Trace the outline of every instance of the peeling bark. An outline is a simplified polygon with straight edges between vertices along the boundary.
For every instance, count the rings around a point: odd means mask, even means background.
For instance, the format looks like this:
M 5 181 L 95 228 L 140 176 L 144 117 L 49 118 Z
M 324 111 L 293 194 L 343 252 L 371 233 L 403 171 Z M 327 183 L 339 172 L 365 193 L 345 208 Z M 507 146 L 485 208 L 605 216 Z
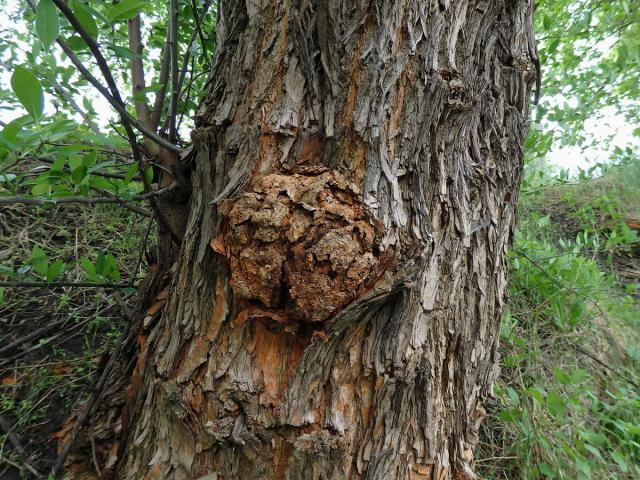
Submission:
M 123 433 L 115 476 L 125 479 L 472 479 L 471 460 L 483 407 L 498 369 L 498 326 L 505 298 L 507 249 L 513 232 L 531 89 L 535 81 L 532 1 L 415 0 L 295 1 L 222 0 L 215 68 L 193 132 L 194 153 L 191 197 L 184 239 L 165 298 L 156 299 L 140 329 L 120 427 Z

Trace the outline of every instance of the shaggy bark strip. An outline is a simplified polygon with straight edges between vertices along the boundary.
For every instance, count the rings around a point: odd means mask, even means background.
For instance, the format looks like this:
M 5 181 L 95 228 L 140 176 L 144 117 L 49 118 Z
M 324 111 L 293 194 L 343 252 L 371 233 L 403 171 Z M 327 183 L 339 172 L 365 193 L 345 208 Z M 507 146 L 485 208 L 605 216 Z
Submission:
M 222 0 L 216 65 L 196 121 L 190 210 L 185 237 L 160 320 L 145 323 L 125 411 L 129 432 L 122 447 L 117 477 L 131 479 L 474 479 L 470 465 L 483 403 L 497 374 L 498 326 L 505 298 L 506 276 L 505 254 L 513 231 L 531 89 L 535 81 L 532 1 L 365 0 L 353 1 L 286 0 L 281 2 Z

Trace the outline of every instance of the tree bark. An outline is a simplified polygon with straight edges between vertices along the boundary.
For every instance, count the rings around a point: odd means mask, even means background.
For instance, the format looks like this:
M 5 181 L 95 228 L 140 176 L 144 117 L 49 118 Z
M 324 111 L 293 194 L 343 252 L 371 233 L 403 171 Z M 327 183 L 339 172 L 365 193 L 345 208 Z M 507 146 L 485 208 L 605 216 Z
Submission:
M 498 371 L 498 332 L 506 285 L 506 252 L 512 237 L 536 56 L 532 29 L 533 1 L 524 0 L 396 0 L 309 0 L 272 2 L 222 0 L 215 67 L 192 134 L 194 148 L 191 198 L 185 236 L 167 289 L 155 299 L 137 333 L 134 369 L 126 380 L 125 406 L 117 423 L 122 433 L 115 476 L 125 479 L 472 479 L 472 453 L 486 400 Z

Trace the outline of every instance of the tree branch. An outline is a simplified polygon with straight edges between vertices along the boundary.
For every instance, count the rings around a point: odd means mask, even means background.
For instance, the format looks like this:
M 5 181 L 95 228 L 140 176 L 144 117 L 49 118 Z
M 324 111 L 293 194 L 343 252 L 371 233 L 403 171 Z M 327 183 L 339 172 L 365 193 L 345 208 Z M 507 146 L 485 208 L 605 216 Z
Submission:
M 0 287 L 13 288 L 57 288 L 66 287 L 89 288 L 113 288 L 118 289 L 135 288 L 134 285 L 126 283 L 108 283 L 86 282 L 68 282 L 62 281 L 56 282 L 34 281 L 0 281 Z
M 43 478 L 43 475 L 34 468 L 27 460 L 27 455 L 25 450 L 17 436 L 13 433 L 12 428 L 8 425 L 10 425 L 4 418 L 4 417 L 0 415 L 0 428 L 5 431 L 7 438 L 12 445 L 21 461 L 22 461 L 22 466 L 38 479 Z
M 168 186 L 157 190 L 138 195 L 135 195 L 127 199 L 123 199 L 115 197 L 99 197 L 93 198 L 77 196 L 65 197 L 50 199 L 33 198 L 16 196 L 0 196 L 0 204 L 48 205 L 51 204 L 85 204 L 91 206 L 97 204 L 119 203 L 124 202 L 149 200 L 150 199 L 168 193 L 178 185 L 174 182 Z
M 141 153 L 132 125 L 160 145 L 177 154 L 181 153 L 181 149 L 172 143 L 168 142 L 149 130 L 134 119 L 126 110 L 124 103 L 105 59 L 100 51 L 98 44 L 87 32 L 64 1 L 65 0 L 51 0 L 68 20 L 74 29 L 88 45 L 109 88 L 108 90 L 93 76 L 63 40 L 57 37 L 56 41 L 67 55 L 75 66 L 85 77 L 109 102 L 120 113 L 122 123 L 127 135 L 128 141 L 131 147 L 134 160 L 138 163 L 146 194 L 151 189 L 144 175 L 144 171 Z M 160 210 L 153 196 L 148 199 L 155 212 L 159 223 L 166 228 L 175 244 L 179 244 L 180 240 Z M 33 0 L 26 0 L 34 11 L 35 5 Z
M 169 79 L 171 52 L 169 44 L 169 32 L 167 32 L 167 37 L 163 51 L 158 83 L 162 85 L 161 89 L 157 93 L 154 102 L 151 121 L 151 129 L 155 132 L 157 132 L 161 118 L 167 91 L 167 84 Z
M 172 83 L 170 108 L 169 117 L 169 133 L 168 137 L 170 142 L 175 143 L 177 138 L 177 132 L 176 128 L 177 120 L 177 108 L 179 95 L 178 62 L 178 9 L 177 0 L 170 0 L 169 31 L 169 42 L 171 50 L 171 79 Z
M 207 57 L 208 54 L 205 39 L 202 31 L 200 18 L 197 13 L 196 3 L 195 0 L 191 0 L 192 11 L 194 20 L 196 26 L 196 30 L 200 39 L 201 44 L 203 51 L 204 56 Z M 207 5 L 205 8 L 205 13 L 208 8 Z
M 126 109 L 122 100 L 112 96 L 108 89 L 103 86 L 89 71 L 66 43 L 60 37 L 56 41 L 70 60 L 85 78 L 111 105 L 120 115 L 126 130 L 128 125 L 133 126 L 146 137 L 154 141 L 154 142 L 175 153 L 179 153 L 183 150 L 163 138 L 157 135 L 139 123 Z M 82 35 L 81 31 L 90 39 L 93 44 L 97 46 L 90 36 L 86 32 L 78 23 L 76 18 L 75 22 L 81 28 L 77 32 Z M 26 0 L 34 11 L 35 11 L 35 5 L 33 0 Z M 66 5 L 63 4 L 66 11 L 73 15 Z M 53 0 L 56 5 L 63 2 L 59 0 Z M 132 147 L 132 153 L 136 154 Z
M 139 12 L 133 19 L 128 20 L 128 38 L 129 48 L 134 54 L 131 60 L 130 66 L 132 82 L 132 92 L 134 97 L 145 89 L 144 66 L 142 56 L 143 48 L 142 44 L 141 23 Z M 134 98 L 134 104 L 137 118 L 142 125 L 149 128 L 151 127 L 151 115 L 146 99 L 138 99 Z
M 180 72 L 177 90 L 180 92 L 180 99 L 182 96 L 182 92 L 187 70 L 188 68 L 191 57 L 191 47 L 195 41 L 198 32 L 194 30 L 191 35 L 190 39 L 187 46 L 181 67 Z M 202 13 L 200 16 L 200 23 L 202 24 L 203 20 L 207 13 L 212 3 L 212 0 L 207 0 L 204 4 Z M 165 132 L 168 127 L 169 116 L 167 117 L 164 122 L 161 130 Z
M 154 216 L 153 212 L 143 208 L 139 207 L 119 198 L 107 191 L 98 188 L 92 187 L 93 190 L 99 193 L 115 200 L 116 200 L 119 205 L 126 209 L 143 216 L 149 218 L 153 218 Z
M 102 395 L 102 393 L 108 377 L 113 367 L 120 356 L 122 349 L 125 344 L 131 330 L 129 322 L 125 331 L 122 335 L 94 387 L 91 395 L 85 404 L 82 411 L 78 417 L 71 432 L 69 439 L 60 453 L 57 458 L 53 468 L 53 474 L 54 478 L 59 478 L 61 474 L 66 459 L 74 445 L 78 435 L 81 429 L 92 413 L 94 407 Z
M 85 29 L 69 7 L 63 0 L 51 0 L 66 18 L 74 29 L 81 37 L 85 42 L 93 55 L 111 94 L 118 104 L 124 107 L 124 103 L 106 60 L 102 54 L 98 45 L 94 39 Z M 132 151 L 135 160 L 141 162 L 142 158 L 139 149 L 136 137 L 133 131 L 131 123 L 127 115 L 121 115 L 122 123 L 127 135 Z

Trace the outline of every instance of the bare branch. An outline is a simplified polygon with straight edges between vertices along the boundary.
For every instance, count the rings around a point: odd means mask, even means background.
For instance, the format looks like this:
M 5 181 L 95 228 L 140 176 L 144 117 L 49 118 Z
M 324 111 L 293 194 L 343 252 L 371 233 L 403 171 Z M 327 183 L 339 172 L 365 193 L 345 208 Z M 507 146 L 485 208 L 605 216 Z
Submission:
M 10 351 L 14 348 L 20 345 L 30 341 L 39 337 L 53 329 L 60 326 L 70 320 L 68 318 L 64 318 L 48 324 L 43 327 L 32 332 L 0 348 L 0 354 Z
M 145 217 L 150 218 L 154 218 L 153 212 L 118 198 L 116 196 L 105 190 L 93 187 L 91 189 L 97 192 L 110 198 L 114 198 L 120 206 Z
M 171 79 L 172 83 L 171 94 L 171 99 L 169 117 L 169 141 L 173 143 L 177 140 L 177 132 L 176 128 L 177 120 L 177 108 L 179 95 L 178 64 L 178 9 L 177 0 L 170 0 L 169 30 L 169 42 L 171 50 Z
M 13 288 L 57 288 L 66 287 L 89 288 L 114 288 L 118 289 L 135 288 L 134 285 L 127 283 L 107 283 L 85 282 L 67 282 L 61 281 L 57 282 L 21 281 L 0 281 L 0 287 Z
M 102 393 L 108 377 L 113 367 L 120 356 L 121 351 L 129 336 L 130 328 L 129 322 L 126 329 L 123 333 L 94 387 L 91 395 L 85 404 L 83 410 L 78 417 L 71 432 L 70 437 L 63 449 L 57 458 L 53 468 L 53 477 L 59 478 L 66 459 L 74 445 L 78 435 L 81 429 L 92 413 L 94 407 L 102 395 Z
M 107 172 L 94 171 L 89 174 L 106 178 L 117 179 L 124 179 L 128 176 L 126 174 Z M 48 164 L 53 164 L 55 161 L 49 158 L 37 157 L 29 157 L 34 160 Z M 142 178 L 139 176 L 135 176 L 130 179 L 133 181 L 142 181 Z M 65 166 L 64 171 L 70 174 L 70 168 Z M 125 165 L 113 165 L 113 167 L 121 167 Z M 112 151 L 107 153 L 113 153 Z
M 142 58 L 143 47 L 142 42 L 140 13 L 132 19 L 128 20 L 128 37 L 129 49 L 134 53 L 130 64 L 132 83 L 132 92 L 134 96 L 141 93 L 145 89 L 144 66 Z M 137 117 L 140 123 L 146 127 L 151 127 L 151 116 L 148 104 L 144 98 L 140 99 L 134 98 L 134 103 Z
M 0 203 L 5 205 L 10 204 L 38 205 L 65 204 L 84 204 L 88 205 L 116 203 L 117 204 L 124 202 L 149 200 L 150 199 L 167 193 L 176 188 L 177 184 L 175 182 L 170 185 L 161 189 L 147 192 L 143 194 L 133 196 L 125 200 L 120 198 L 110 197 L 97 197 L 93 198 L 77 196 L 65 197 L 50 199 L 33 198 L 16 196 L 0 196 Z
M 162 52 L 162 58 L 158 83 L 162 85 L 160 90 L 157 93 L 155 98 L 150 127 L 155 132 L 157 132 L 161 118 L 167 90 L 167 84 L 169 79 L 171 52 L 169 44 L 169 32 L 167 32 L 167 40 L 165 41 L 165 45 Z
M 0 427 L 6 434 L 9 441 L 12 445 L 22 462 L 22 466 L 32 474 L 36 478 L 44 478 L 42 474 L 35 469 L 26 459 L 27 455 L 25 450 L 18 438 L 12 430 L 9 423 L 0 414 Z
M 197 32 L 195 29 L 192 33 L 185 52 L 180 70 L 180 72 L 177 90 L 180 94 L 180 98 L 182 95 L 182 91 L 187 71 L 191 57 L 191 48 L 197 36 Z M 200 16 L 201 25 L 212 3 L 212 0 L 206 0 L 203 6 L 203 10 Z M 167 117 L 163 123 L 161 131 L 166 131 L 168 127 L 169 117 Z
M 207 50 L 205 39 L 202 31 L 200 18 L 197 13 L 197 9 L 195 0 L 191 0 L 192 11 L 195 24 L 196 24 L 196 30 L 199 36 L 204 55 L 205 57 L 208 55 Z M 207 8 L 209 6 L 205 7 L 205 13 Z

